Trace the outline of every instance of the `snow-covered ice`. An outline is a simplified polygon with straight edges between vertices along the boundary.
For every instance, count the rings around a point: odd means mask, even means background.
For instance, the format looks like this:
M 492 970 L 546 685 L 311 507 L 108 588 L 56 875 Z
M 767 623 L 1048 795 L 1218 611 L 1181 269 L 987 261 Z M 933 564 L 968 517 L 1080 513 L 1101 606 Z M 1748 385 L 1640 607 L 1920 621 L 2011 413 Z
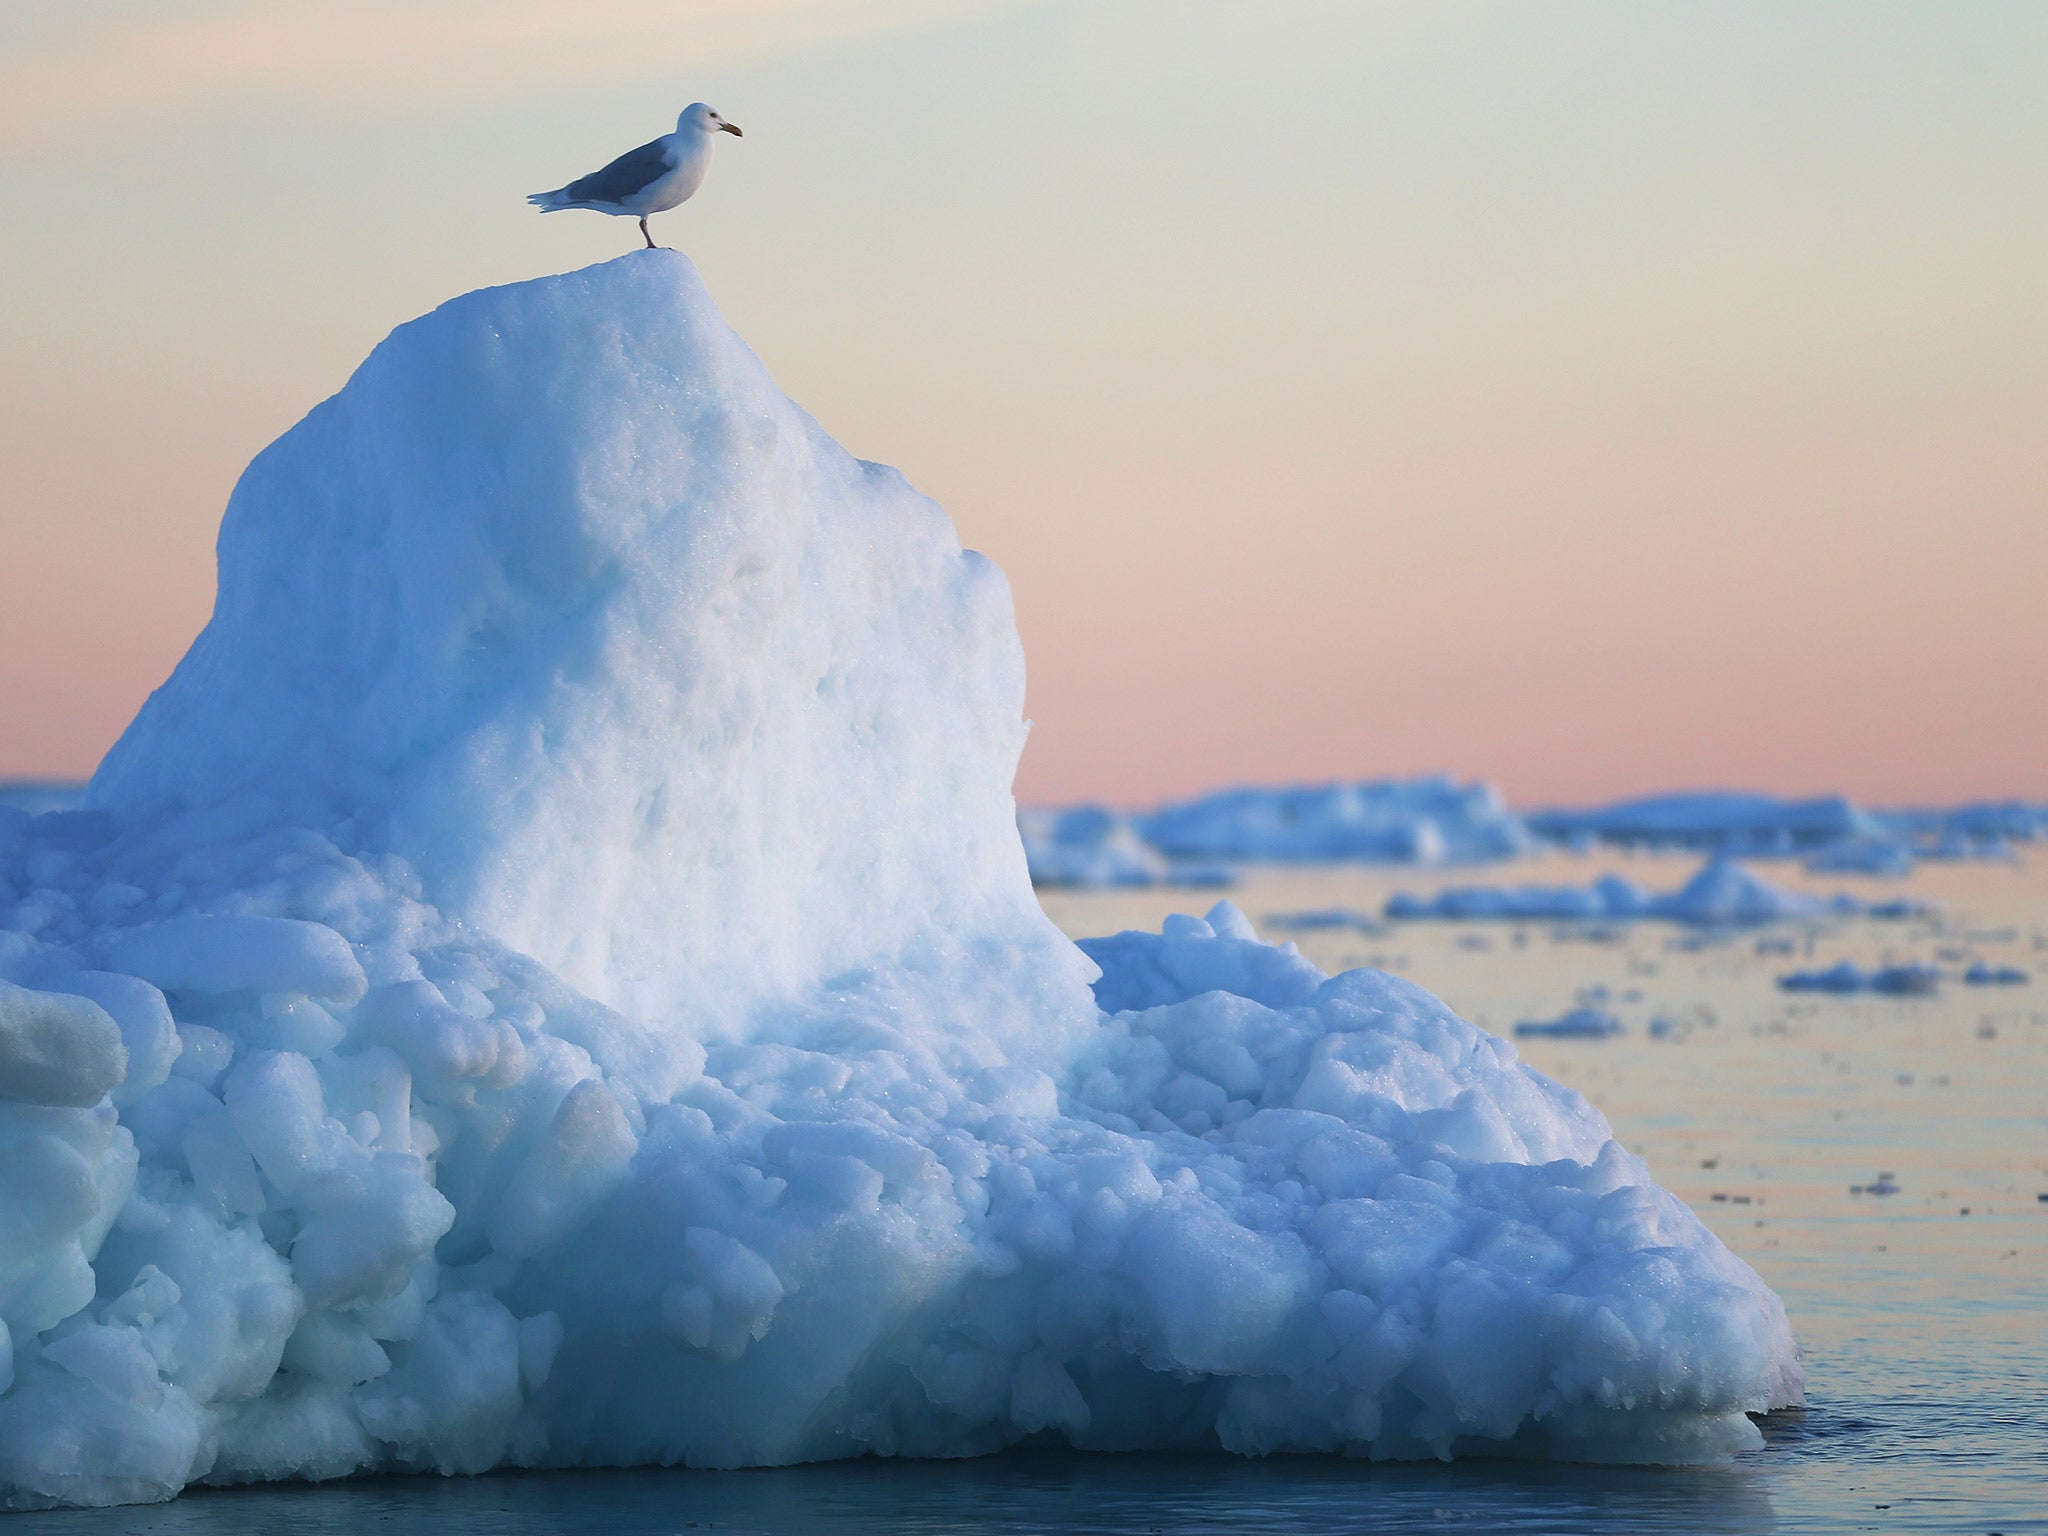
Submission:
M 1346 930 L 1366 934 L 1380 933 L 1386 927 L 1378 918 L 1357 909 L 1344 907 L 1331 907 L 1267 914 L 1263 920 L 1267 930 L 1304 933 L 1332 930 Z
M 1804 867 L 1811 874 L 1855 874 L 1897 879 L 1910 875 L 1917 863 L 1913 848 L 1905 841 L 1882 839 L 1847 841 L 1819 849 L 1805 857 Z
M 253 463 L 226 513 L 215 617 L 70 811 L 0 821 L 0 1495 L 11 1506 L 163 1499 L 190 1483 L 513 1465 L 770 1464 L 864 1453 L 969 1455 L 1039 1435 L 1099 1450 L 1177 1446 L 1414 1457 L 1492 1450 L 1614 1460 L 1708 1460 L 1759 1443 L 1747 1414 L 1799 1399 L 1800 1365 L 1779 1300 L 1620 1145 L 1596 1110 L 1418 988 L 1372 970 L 1327 977 L 1229 908 L 1073 947 L 1034 901 L 1008 788 L 1022 740 L 1022 662 L 1005 583 L 896 472 L 853 459 L 778 391 L 677 254 L 663 251 L 460 299 L 392 334 L 345 387 Z
M 1501 861 L 1563 846 L 1582 850 L 1602 842 L 1633 848 L 1688 849 L 1746 858 L 1803 856 L 1809 872 L 1900 878 L 1922 859 L 2006 859 L 2015 844 L 2048 839 L 2048 807 L 2016 801 L 1920 810 L 1870 810 L 1836 794 L 1803 801 L 1725 791 L 1661 795 L 1588 810 L 1513 811 L 1492 786 L 1432 776 L 1415 780 L 1234 788 L 1140 812 L 1119 812 L 1093 805 L 1024 810 L 1018 818 L 1035 878 L 1048 888 L 1226 884 L 1232 863 L 1363 863 L 1428 866 Z

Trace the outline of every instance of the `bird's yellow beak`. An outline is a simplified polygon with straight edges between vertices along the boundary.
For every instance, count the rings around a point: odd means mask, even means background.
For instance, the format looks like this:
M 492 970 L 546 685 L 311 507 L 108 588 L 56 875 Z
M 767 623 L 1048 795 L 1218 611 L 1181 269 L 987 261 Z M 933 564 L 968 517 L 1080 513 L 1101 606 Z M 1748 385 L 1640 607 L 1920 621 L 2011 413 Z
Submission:
M 721 124 L 720 131 L 743 137 L 742 131 L 737 125 L 727 122 Z

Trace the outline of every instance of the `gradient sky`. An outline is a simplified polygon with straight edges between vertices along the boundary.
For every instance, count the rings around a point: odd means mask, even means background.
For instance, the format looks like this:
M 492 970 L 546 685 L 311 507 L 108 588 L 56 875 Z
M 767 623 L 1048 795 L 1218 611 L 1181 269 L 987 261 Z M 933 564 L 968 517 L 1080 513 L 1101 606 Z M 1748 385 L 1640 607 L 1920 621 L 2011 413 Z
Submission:
M 532 212 L 521 200 L 664 130 L 693 98 L 745 125 L 694 202 L 660 220 L 788 391 L 858 454 L 898 464 L 1011 574 L 1032 673 L 1024 797 L 1142 803 L 1227 782 L 1449 772 L 1492 779 L 1523 804 L 1709 784 L 1923 802 L 2048 790 L 2048 5 L 2017 3 L 1228 3 L 980 0 L 10 0 L 0 25 L 0 775 L 86 773 L 209 612 L 214 526 L 239 468 L 348 374 L 386 330 L 462 290 L 610 258 L 638 240 L 630 221 Z

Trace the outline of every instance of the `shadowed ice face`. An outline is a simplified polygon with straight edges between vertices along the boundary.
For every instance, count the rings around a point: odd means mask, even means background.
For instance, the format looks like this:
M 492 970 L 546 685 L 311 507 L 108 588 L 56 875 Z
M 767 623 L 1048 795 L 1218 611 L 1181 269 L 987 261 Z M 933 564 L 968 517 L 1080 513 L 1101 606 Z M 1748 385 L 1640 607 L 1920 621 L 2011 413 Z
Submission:
M 694 103 L 679 116 L 677 130 L 680 134 L 694 131 L 707 134 L 721 132 L 742 136 L 740 128 L 724 119 L 716 110 L 703 103 Z

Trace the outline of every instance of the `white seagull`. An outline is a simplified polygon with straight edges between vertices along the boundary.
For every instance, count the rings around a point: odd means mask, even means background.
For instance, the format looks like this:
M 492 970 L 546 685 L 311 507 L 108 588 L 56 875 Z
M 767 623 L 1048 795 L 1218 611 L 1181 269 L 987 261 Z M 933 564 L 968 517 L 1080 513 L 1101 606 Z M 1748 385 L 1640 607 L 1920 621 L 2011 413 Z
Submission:
M 630 151 L 600 169 L 555 190 L 530 195 L 528 201 L 546 212 L 577 208 L 635 217 L 649 248 L 656 248 L 647 224 L 648 216 L 680 205 L 698 189 L 708 171 L 717 133 L 743 136 L 739 127 L 723 119 L 716 110 L 701 102 L 692 104 L 680 114 L 675 131 Z

